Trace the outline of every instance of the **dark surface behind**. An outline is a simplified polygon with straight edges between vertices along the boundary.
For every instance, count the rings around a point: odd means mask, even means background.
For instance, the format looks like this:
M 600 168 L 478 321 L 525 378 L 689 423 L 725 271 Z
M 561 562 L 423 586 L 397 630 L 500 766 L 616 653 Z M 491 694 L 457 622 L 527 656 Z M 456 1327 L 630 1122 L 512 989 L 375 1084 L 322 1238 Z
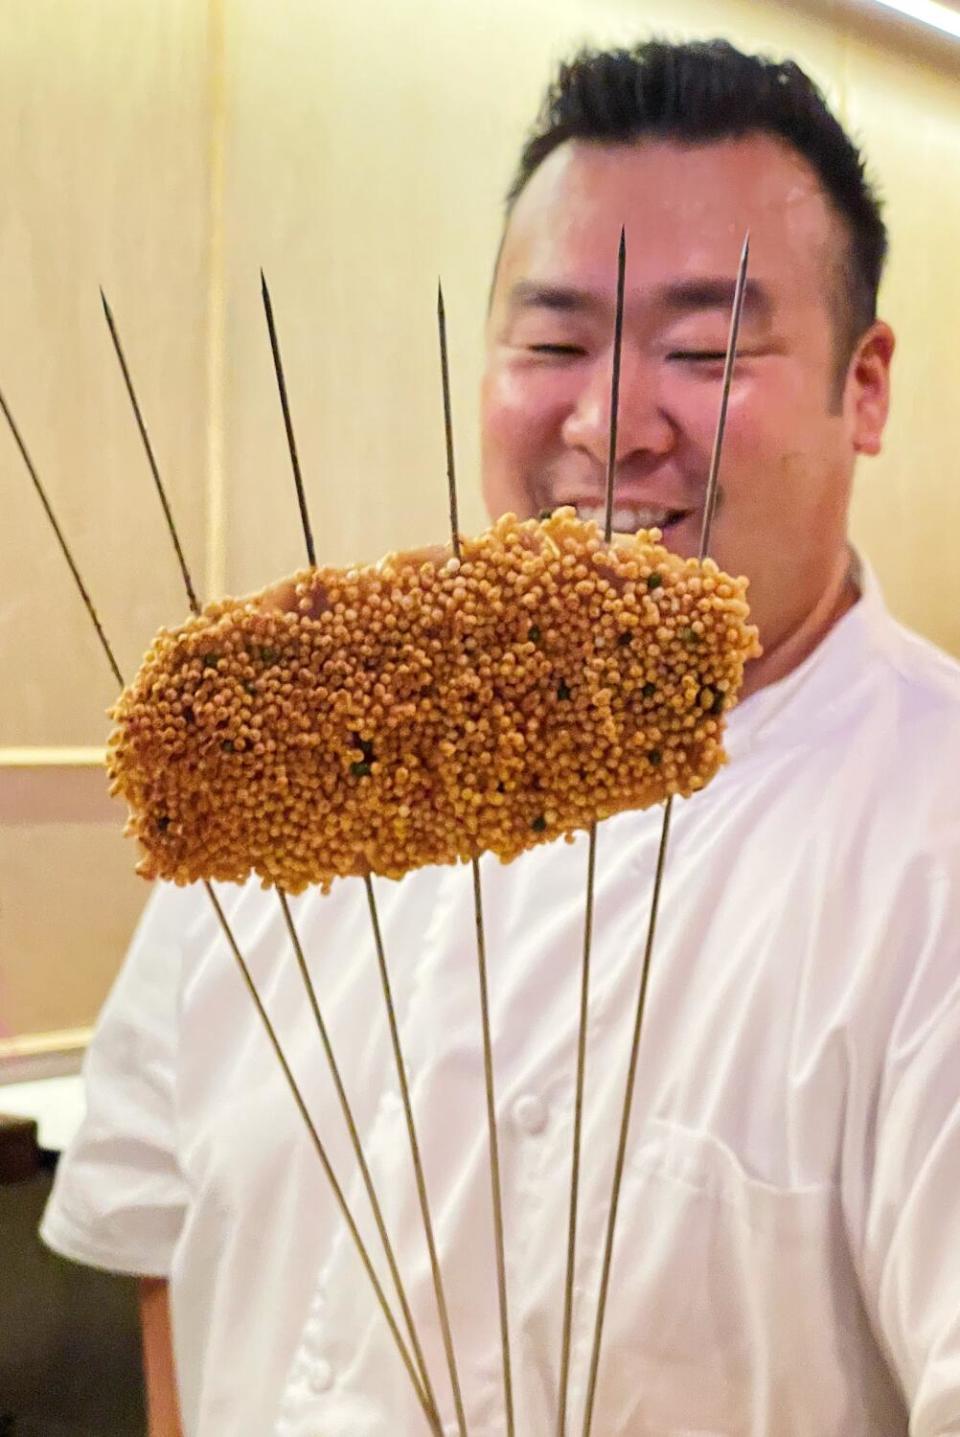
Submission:
M 37 1236 L 37 1228 L 50 1187 L 51 1173 L 45 1171 L 17 1183 L 0 1184 L 0 1437 L 143 1437 L 145 1429 L 135 1282 L 64 1261 L 47 1250 Z

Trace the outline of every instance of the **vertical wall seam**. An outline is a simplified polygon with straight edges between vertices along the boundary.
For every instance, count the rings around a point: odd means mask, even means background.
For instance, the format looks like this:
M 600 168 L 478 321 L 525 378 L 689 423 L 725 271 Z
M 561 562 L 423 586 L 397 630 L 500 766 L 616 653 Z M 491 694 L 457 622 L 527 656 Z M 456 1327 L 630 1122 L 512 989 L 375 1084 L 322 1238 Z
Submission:
M 225 449 L 225 241 L 224 228 L 227 105 L 226 86 L 226 0 L 208 0 L 209 125 L 208 174 L 206 336 L 206 499 L 205 568 L 207 596 L 223 595 L 226 585 L 226 500 Z

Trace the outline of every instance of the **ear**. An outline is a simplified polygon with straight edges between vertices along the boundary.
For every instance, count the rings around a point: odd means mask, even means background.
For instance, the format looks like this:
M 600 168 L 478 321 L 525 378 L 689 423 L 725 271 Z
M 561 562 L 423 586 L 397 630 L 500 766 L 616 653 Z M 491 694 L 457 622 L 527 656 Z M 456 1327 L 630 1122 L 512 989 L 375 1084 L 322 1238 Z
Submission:
M 858 454 L 873 456 L 880 453 L 890 400 L 890 369 L 895 346 L 895 336 L 889 325 L 882 321 L 876 321 L 859 341 L 849 366 L 844 397 L 844 412 L 849 424 L 854 451 Z

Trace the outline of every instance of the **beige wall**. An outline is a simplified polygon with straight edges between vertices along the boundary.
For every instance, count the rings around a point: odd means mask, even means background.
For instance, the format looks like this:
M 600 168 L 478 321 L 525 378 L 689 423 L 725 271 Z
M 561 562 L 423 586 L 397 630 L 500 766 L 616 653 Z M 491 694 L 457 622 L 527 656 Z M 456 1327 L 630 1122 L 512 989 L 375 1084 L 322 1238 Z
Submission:
M 98 282 L 112 299 L 197 582 L 208 591 L 248 589 L 301 562 L 303 553 L 258 290 L 261 264 L 271 282 L 319 554 L 342 561 L 443 535 L 446 518 L 434 308 L 438 274 L 447 294 L 464 528 L 480 525 L 474 397 L 480 365 L 483 311 L 503 189 L 551 63 L 579 40 L 627 40 L 656 28 L 664 7 L 641 0 L 283 0 L 83 0 L 23 0 L 0 9 L 0 165 L 7 181 L 0 219 L 0 384 L 19 419 L 126 670 L 157 626 L 186 612 L 172 558 L 99 311 Z M 887 196 L 895 246 L 883 306 L 901 334 L 895 414 L 886 455 L 862 471 L 854 525 L 899 614 L 960 654 L 960 568 L 952 558 L 960 521 L 956 404 L 960 190 L 951 182 L 960 148 L 959 48 L 910 47 L 901 28 L 863 22 L 853 4 L 780 5 L 773 0 L 673 0 L 670 34 L 725 34 L 745 44 L 795 54 L 823 83 L 868 150 Z M 144 894 L 88 756 L 69 750 L 102 743 L 113 685 L 8 437 L 0 431 L 0 666 L 0 1025 L 21 1034 L 86 1023 L 95 1014 Z
M 98 283 L 108 292 L 124 335 L 189 551 L 203 553 L 205 518 L 210 75 L 207 26 L 197 0 L 80 0 L 14 0 L 0 7 L 0 293 L 0 380 L 125 669 L 135 665 L 150 631 L 183 608 L 100 310 Z M 144 895 L 97 771 L 75 765 L 77 746 L 101 745 L 115 686 L 4 425 L 0 427 L 0 1029 L 3 1034 L 67 1028 L 90 1021 L 116 968 Z

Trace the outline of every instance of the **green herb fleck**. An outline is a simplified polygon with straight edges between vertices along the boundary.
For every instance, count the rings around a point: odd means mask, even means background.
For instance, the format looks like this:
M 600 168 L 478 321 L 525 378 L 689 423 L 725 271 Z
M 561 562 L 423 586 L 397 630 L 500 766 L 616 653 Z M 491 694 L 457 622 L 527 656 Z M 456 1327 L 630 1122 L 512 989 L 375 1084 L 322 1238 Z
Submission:
M 203 668 L 214 668 L 218 665 L 221 655 L 217 653 L 208 653 L 203 656 Z
M 656 692 L 656 687 L 655 683 L 648 681 L 643 686 L 641 691 L 643 696 L 648 698 L 653 696 Z
M 557 689 L 557 698 L 561 700 L 569 700 L 571 697 L 571 690 L 566 681 L 561 679 Z
M 659 766 L 662 761 L 662 755 L 661 751 L 655 749 L 648 752 L 647 757 L 650 763 L 655 766 Z
M 533 643 L 536 644 L 541 640 L 541 630 L 537 625 L 533 625 L 529 628 L 528 635 L 528 640 Z
M 360 778 L 369 776 L 371 772 L 371 768 L 368 762 L 363 761 L 351 762 L 350 771 L 354 777 Z
M 681 641 L 688 647 L 695 647 L 700 641 L 699 636 L 692 628 L 688 627 L 682 630 L 680 634 Z
M 260 648 L 260 657 L 263 663 L 269 665 L 275 664 L 279 658 L 279 652 L 273 648 L 268 646 Z
M 618 637 L 617 642 L 618 646 L 623 647 L 629 646 L 632 641 L 632 634 L 628 631 L 624 631 Z
M 374 760 L 375 756 L 374 746 L 370 740 L 365 739 L 355 732 L 352 732 L 350 736 L 353 747 L 359 749 L 361 753 L 363 761 L 370 763 Z
M 221 744 L 222 750 L 229 753 L 233 753 L 235 750 L 235 744 L 230 740 L 224 740 Z
M 547 520 L 552 517 L 553 512 L 554 512 L 552 508 L 544 508 L 539 512 L 538 519 L 542 522 Z
M 162 816 L 157 819 L 157 828 L 160 832 L 164 832 L 170 827 L 171 819 L 167 816 Z
M 539 833 L 545 831 L 547 824 L 546 819 L 542 814 L 532 820 L 531 826 L 534 831 Z
M 648 576 L 647 583 L 648 589 L 652 591 L 662 587 L 663 583 L 663 578 L 661 574 L 657 572 L 653 572 Z
M 255 696 L 258 691 L 255 684 L 251 681 L 246 681 L 243 685 L 244 690 L 248 695 Z

